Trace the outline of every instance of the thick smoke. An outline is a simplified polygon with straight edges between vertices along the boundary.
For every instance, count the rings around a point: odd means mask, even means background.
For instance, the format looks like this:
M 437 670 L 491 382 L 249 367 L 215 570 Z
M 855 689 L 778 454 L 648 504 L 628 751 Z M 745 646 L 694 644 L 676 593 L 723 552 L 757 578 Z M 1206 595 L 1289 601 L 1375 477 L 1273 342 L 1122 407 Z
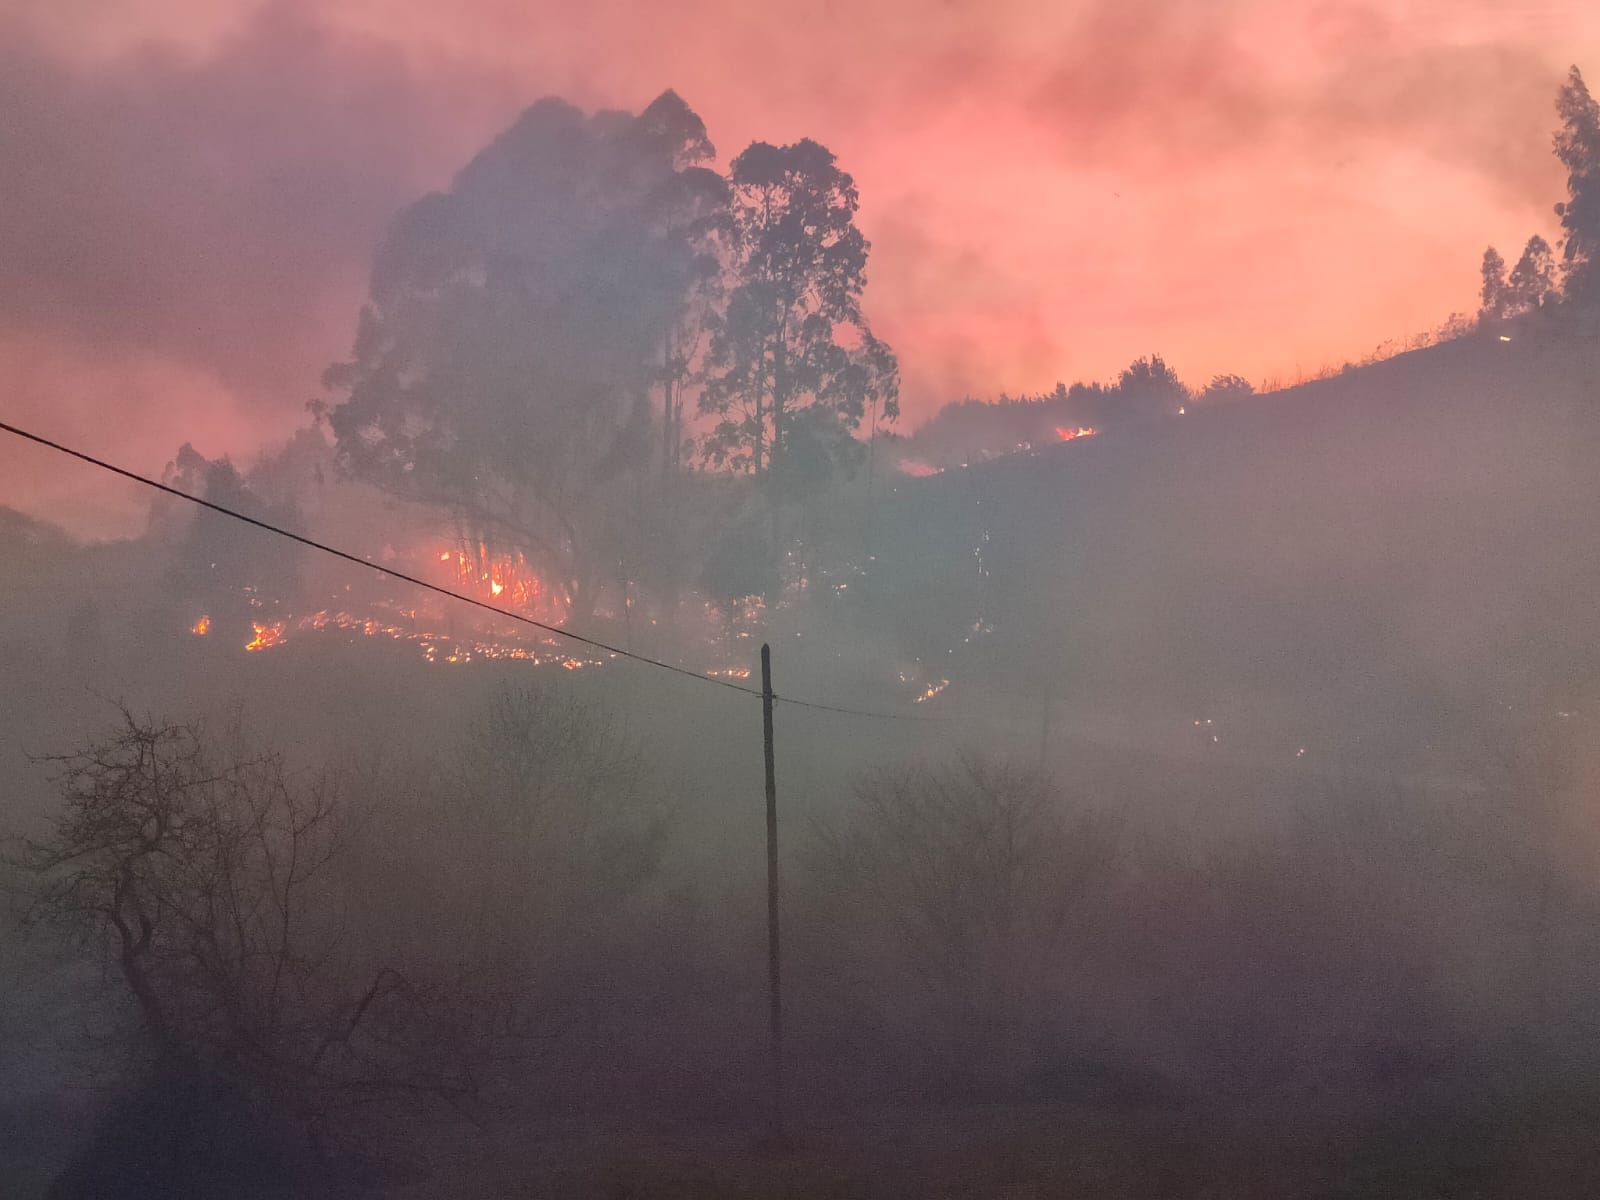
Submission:
M 118 493 L 130 537 L 92 541 L 112 502 L 70 504 L 66 461 L 7 444 L 29 511 L 0 506 L 0 1161 L 21 1195 L 639 1195 L 1588 1196 L 1597 1176 L 1600 659 L 1598 332 L 1591 259 L 1505 299 L 1492 255 L 1483 310 L 1407 340 L 1419 296 L 1466 308 L 1484 240 L 1518 245 L 1564 189 L 1548 152 L 1555 73 L 1479 5 L 1408 20 L 1345 4 L 1287 17 L 1260 4 L 880 7 L 803 32 L 793 11 L 659 12 L 600 0 L 521 53 L 522 10 L 328 17 L 278 3 L 161 47 L 63 41 L 64 23 L 36 13 L 0 57 L 0 153 L 18 167 L 0 202 L 0 411 L 157 473 L 173 487 L 350 550 L 355 562 L 171 497 Z M 1565 92 L 1571 228 L 1586 253 L 1600 180 L 1600 112 L 1573 74 Z M 1450 277 L 1402 296 L 1387 284 L 1444 263 Z M 678 92 L 639 82 L 680 49 Z M 1340 339 L 1368 324 L 1391 342 L 1367 356 Z M 897 427 L 895 343 L 914 425 Z
M 1287 15 L 1255 5 L 944 6 L 931 15 L 896 4 L 798 30 L 781 9 L 668 15 L 607 3 L 550 21 L 524 10 L 439 14 L 420 4 L 366 15 L 278 3 L 238 5 L 200 26 L 180 8 L 144 27 L 97 17 L 92 38 L 50 6 L 8 20 L 0 129 L 9 178 L 0 206 L 0 346 L 18 410 L 67 434 L 92 434 L 73 401 L 120 406 L 129 425 L 152 432 L 139 454 L 153 468 L 203 415 L 217 426 L 202 450 L 240 455 L 290 430 L 321 369 L 345 344 L 369 254 L 394 212 L 420 191 L 440 183 L 532 96 L 554 91 L 584 104 L 638 106 L 671 84 L 702 112 L 721 145 L 814 132 L 851 163 L 867 197 L 862 222 L 879 250 L 872 278 L 884 335 L 905 352 L 907 410 L 914 418 L 967 391 L 1046 388 L 1060 376 L 1103 376 L 1156 341 L 1197 374 L 1307 372 L 1451 310 L 1471 280 L 1439 269 L 1502 230 L 1524 229 L 1545 210 L 1556 179 L 1543 146 L 1550 83 L 1593 28 L 1468 6 L 1445 23 L 1342 4 Z M 1379 212 L 1361 199 L 1374 172 L 1430 197 L 1418 213 Z M 7 448 L 7 502 L 44 485 L 50 501 L 86 506 Z M 1286 273 L 1305 283 L 1317 303 L 1285 306 L 1278 281 Z M 161 405 L 118 383 L 124 373 L 158 377 Z M 1298 243 L 1296 262 L 1252 253 L 1261 241 Z M 1181 252 L 1164 230 L 1187 230 Z

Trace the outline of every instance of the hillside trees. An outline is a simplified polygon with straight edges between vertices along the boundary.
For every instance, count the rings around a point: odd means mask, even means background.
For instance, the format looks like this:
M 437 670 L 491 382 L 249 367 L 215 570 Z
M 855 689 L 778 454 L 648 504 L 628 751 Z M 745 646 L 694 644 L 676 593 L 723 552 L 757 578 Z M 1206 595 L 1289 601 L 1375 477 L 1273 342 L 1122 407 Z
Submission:
M 1238 374 L 1220 374 L 1213 377 L 1197 397 L 1198 401 L 1205 404 L 1223 403 L 1248 397 L 1255 393 L 1255 388 L 1248 380 Z
M 1541 235 L 1534 234 L 1529 239 L 1515 266 L 1507 273 L 1505 260 L 1493 246 L 1486 249 L 1482 263 L 1479 320 L 1494 320 L 1515 317 L 1539 310 L 1557 301 L 1560 296 L 1553 249 Z
M 680 171 L 658 195 L 652 210 L 658 237 L 676 260 L 671 278 L 682 286 L 682 302 L 666 329 L 660 353 L 662 476 L 668 483 L 681 469 L 690 443 L 684 408 L 689 391 L 704 381 L 706 352 L 711 334 L 718 327 L 726 285 L 723 270 L 728 223 L 726 180 L 707 168 Z
M 1554 206 L 1562 229 L 1559 270 L 1554 249 L 1541 234 L 1531 236 L 1515 266 L 1508 273 L 1506 261 L 1492 245 L 1485 251 L 1480 270 L 1480 319 L 1502 319 L 1540 310 L 1564 299 L 1588 305 L 1600 300 L 1600 193 L 1600 106 L 1590 93 L 1579 69 L 1575 65 L 1559 90 L 1556 107 L 1561 123 L 1554 137 L 1554 152 L 1567 171 L 1568 198 Z
M 1534 234 L 1529 239 L 1520 258 L 1507 279 L 1504 302 L 1508 311 L 1513 314 L 1538 310 L 1555 301 L 1559 295 L 1553 251 L 1548 242 L 1540 235 Z
M 1554 138 L 1555 153 L 1568 172 L 1568 198 L 1555 207 L 1563 230 L 1564 289 L 1569 298 L 1590 302 L 1600 299 L 1600 209 L 1600 104 L 1592 97 L 1578 67 L 1573 66 L 1558 95 L 1557 110 L 1562 123 Z
M 1480 315 L 1485 318 L 1497 318 L 1505 315 L 1507 282 L 1506 277 L 1507 265 L 1503 257 L 1494 246 L 1489 246 L 1484 252 L 1481 266 Z
M 252 623 L 275 602 L 294 594 L 301 555 L 298 547 L 282 539 L 265 537 L 214 510 L 194 507 L 163 496 L 151 512 L 152 528 L 169 534 L 176 546 L 173 564 L 167 579 L 168 587 L 179 598 L 192 604 L 195 617 L 205 615 L 212 636 L 242 645 L 250 640 Z M 293 529 L 301 524 L 297 506 L 290 499 L 271 504 L 247 484 L 227 457 L 209 461 L 186 442 L 165 469 L 164 480 L 174 487 L 244 515 Z
M 342 397 L 319 409 L 333 430 L 339 464 L 348 472 L 397 495 L 446 507 L 478 538 L 522 551 L 578 612 L 592 606 L 598 585 L 628 546 L 657 432 L 651 397 L 659 389 L 669 438 L 680 437 L 679 394 L 710 311 L 716 231 L 722 220 L 725 189 L 705 164 L 715 153 L 699 117 L 669 91 L 636 116 L 611 111 L 588 117 L 559 99 L 539 101 L 461 171 L 448 191 L 426 196 L 401 213 L 378 251 L 351 358 L 329 369 L 324 381 Z
M 1117 418 L 1139 421 L 1150 420 L 1175 414 L 1190 400 L 1190 393 L 1172 368 L 1156 353 L 1136 360 L 1121 372 L 1117 385 L 1117 395 L 1114 405 Z
M 711 343 L 711 376 L 701 398 L 701 410 L 717 419 L 705 442 L 710 462 L 752 472 L 774 505 L 816 489 L 840 466 L 853 462 L 862 450 L 854 434 L 870 411 L 892 420 L 898 413 L 898 367 L 891 349 L 874 335 L 860 308 L 869 244 L 855 223 L 858 201 L 855 183 L 826 148 L 808 138 L 787 146 L 753 143 L 731 163 L 733 258 L 725 317 Z

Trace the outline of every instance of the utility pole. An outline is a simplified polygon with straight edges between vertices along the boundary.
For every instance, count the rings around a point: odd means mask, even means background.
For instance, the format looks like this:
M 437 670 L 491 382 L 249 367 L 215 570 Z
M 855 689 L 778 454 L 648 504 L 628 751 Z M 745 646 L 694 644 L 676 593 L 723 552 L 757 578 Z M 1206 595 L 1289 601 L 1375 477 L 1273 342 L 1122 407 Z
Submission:
M 782 1139 L 784 1132 L 784 1070 L 782 1036 L 778 859 L 773 710 L 774 696 L 772 681 L 770 644 L 763 643 L 761 651 L 763 727 L 767 837 L 769 987 L 769 1005 L 771 1136 L 775 1142 Z

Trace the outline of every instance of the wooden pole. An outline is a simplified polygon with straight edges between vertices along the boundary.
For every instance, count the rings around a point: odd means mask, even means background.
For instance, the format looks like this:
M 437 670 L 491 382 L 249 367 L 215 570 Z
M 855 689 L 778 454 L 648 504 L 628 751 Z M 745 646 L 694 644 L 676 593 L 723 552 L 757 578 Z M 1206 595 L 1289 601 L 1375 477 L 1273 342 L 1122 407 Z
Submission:
M 769 985 L 769 1007 L 771 1132 L 774 1139 L 781 1139 L 784 1131 L 784 1079 L 779 908 L 779 890 L 773 708 L 774 696 L 772 682 L 770 645 L 763 643 L 761 653 L 767 842 Z

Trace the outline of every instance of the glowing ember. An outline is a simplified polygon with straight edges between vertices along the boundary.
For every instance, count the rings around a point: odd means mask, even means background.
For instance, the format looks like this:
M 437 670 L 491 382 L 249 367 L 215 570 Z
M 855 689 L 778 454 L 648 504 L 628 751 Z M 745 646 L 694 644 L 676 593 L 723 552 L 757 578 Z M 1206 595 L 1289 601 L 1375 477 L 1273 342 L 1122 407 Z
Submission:
M 209 615 L 202 615 L 190 628 L 191 633 L 198 636 L 205 636 L 210 632 L 211 624 Z
M 937 681 L 930 683 L 924 688 L 923 692 L 914 698 L 914 703 L 923 703 L 941 694 L 949 685 L 951 681 L 947 678 L 942 678 Z
M 1092 427 L 1077 427 L 1057 426 L 1055 430 L 1057 436 L 1060 441 L 1069 441 L 1081 438 L 1096 436 L 1097 430 Z
M 248 651 L 255 652 L 275 646 L 282 642 L 285 631 L 285 625 L 281 621 L 266 625 L 257 622 L 252 625 L 254 635 L 252 639 L 244 648 Z

